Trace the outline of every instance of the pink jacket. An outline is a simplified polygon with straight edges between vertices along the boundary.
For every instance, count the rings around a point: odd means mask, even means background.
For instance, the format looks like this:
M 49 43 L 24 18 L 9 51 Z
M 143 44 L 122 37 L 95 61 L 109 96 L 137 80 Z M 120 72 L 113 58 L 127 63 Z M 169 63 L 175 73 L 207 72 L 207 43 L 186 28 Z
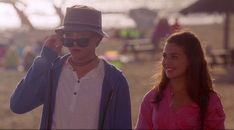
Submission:
M 172 111 L 169 106 L 170 103 L 172 98 L 170 93 L 170 89 L 171 88 L 167 87 L 164 93 L 164 96 L 158 108 L 156 106 L 154 103 L 152 103 L 156 93 L 155 90 L 152 90 L 147 93 L 144 97 L 143 101 L 141 105 L 139 116 L 137 123 L 136 129 L 138 130 L 143 129 L 151 129 L 149 130 L 156 129 L 199 129 L 200 127 L 199 110 L 200 110 L 198 105 L 194 103 L 195 104 L 189 104 L 185 106 L 184 106 L 175 112 Z M 213 94 L 210 94 L 210 98 L 208 106 L 207 114 L 204 125 L 205 125 L 205 129 L 224 129 L 224 124 L 225 116 L 224 112 L 223 107 L 219 98 L 215 93 L 211 93 Z

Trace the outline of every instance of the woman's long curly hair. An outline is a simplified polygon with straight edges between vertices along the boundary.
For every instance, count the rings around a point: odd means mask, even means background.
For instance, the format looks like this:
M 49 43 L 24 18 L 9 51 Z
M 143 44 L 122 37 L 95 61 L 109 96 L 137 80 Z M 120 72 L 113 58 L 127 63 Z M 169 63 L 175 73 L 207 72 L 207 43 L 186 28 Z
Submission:
M 184 50 L 184 52 L 187 57 L 189 65 L 188 66 L 186 73 L 186 90 L 188 94 L 192 101 L 199 105 L 200 109 L 201 128 L 203 129 L 204 127 L 204 122 L 207 108 L 209 100 L 209 93 L 214 91 L 212 86 L 212 82 L 211 77 L 208 70 L 207 63 L 205 59 L 204 53 L 202 49 L 201 44 L 197 36 L 191 32 L 187 31 L 182 31 L 184 32 L 179 32 L 175 33 L 168 37 L 167 41 L 166 39 L 166 44 L 174 44 L 180 47 Z M 163 69 L 162 68 L 159 74 L 159 80 L 155 88 L 157 93 L 155 97 L 154 104 L 155 102 L 158 107 L 163 97 L 163 93 L 165 89 L 169 82 L 169 80 L 166 75 Z

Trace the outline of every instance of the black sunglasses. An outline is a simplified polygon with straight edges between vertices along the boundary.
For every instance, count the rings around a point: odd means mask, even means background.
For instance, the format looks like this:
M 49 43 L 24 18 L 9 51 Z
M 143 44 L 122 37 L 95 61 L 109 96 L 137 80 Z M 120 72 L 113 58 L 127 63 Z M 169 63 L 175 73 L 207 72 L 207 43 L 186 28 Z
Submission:
M 63 40 L 63 44 L 65 47 L 69 47 L 78 46 L 83 48 L 88 47 L 90 41 L 89 38 L 82 38 L 76 39 L 66 38 L 61 39 Z

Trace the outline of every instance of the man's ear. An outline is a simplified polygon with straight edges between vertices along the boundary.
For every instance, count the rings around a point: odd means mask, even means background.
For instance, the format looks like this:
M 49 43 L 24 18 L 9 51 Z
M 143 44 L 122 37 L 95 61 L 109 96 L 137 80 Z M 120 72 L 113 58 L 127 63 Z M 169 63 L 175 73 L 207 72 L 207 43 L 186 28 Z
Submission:
M 103 36 L 99 36 L 101 35 L 97 36 L 97 42 L 96 46 L 98 46 L 102 40 L 103 38 Z
M 63 37 L 64 35 L 64 30 L 60 29 L 56 29 L 55 32 L 59 37 Z

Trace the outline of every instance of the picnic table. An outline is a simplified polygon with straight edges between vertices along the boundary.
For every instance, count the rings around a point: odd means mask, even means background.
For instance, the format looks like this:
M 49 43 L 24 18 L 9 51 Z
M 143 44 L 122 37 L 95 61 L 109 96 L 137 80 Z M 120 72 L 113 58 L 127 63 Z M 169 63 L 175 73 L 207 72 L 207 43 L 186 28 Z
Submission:
M 218 65 L 230 65 L 234 64 L 234 49 L 227 50 L 223 49 L 211 49 L 213 50 L 209 50 L 207 53 L 208 58 L 210 59 L 209 62 L 211 66 Z
M 147 53 L 151 55 L 151 56 L 155 56 L 154 55 L 156 51 L 156 50 L 155 46 L 151 43 L 150 39 L 146 38 L 143 38 L 139 39 L 127 39 L 123 40 L 123 44 L 124 42 L 121 52 L 122 54 L 126 54 L 128 53 L 133 54 L 135 60 L 140 60 L 140 59 L 139 55 L 143 53 Z

